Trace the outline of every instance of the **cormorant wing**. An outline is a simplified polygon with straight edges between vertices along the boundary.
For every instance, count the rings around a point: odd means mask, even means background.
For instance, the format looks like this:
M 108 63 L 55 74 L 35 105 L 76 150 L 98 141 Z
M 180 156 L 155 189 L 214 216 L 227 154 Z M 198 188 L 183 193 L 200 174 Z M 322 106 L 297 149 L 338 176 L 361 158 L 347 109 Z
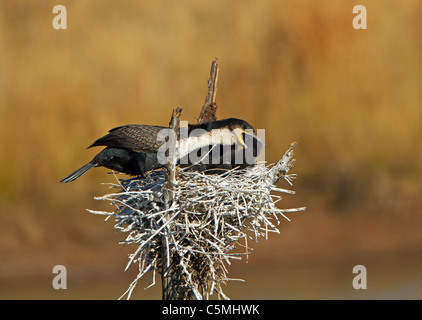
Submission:
M 124 125 L 111 129 L 108 134 L 98 139 L 91 145 L 88 148 L 96 146 L 103 146 L 126 149 L 138 152 L 146 152 L 148 153 L 157 152 L 158 149 L 165 141 L 158 141 L 157 136 L 161 129 L 165 129 L 167 127 L 147 125 Z

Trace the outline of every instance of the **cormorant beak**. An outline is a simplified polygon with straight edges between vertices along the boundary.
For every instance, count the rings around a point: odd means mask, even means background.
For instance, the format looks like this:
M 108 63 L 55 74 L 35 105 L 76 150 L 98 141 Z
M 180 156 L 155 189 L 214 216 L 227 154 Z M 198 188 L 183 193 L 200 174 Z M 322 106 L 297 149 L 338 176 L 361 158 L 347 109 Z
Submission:
M 241 148 L 248 148 L 248 147 L 244 140 L 242 136 L 243 134 L 248 135 L 250 135 L 256 138 L 255 134 L 250 130 L 242 130 L 236 134 L 236 137 L 238 142 L 241 146 Z
M 237 140 L 241 146 L 241 148 L 247 148 L 247 146 L 243 139 L 242 135 L 247 133 L 245 132 L 247 131 L 243 131 L 239 133 L 238 133 L 236 137 L 237 139 Z

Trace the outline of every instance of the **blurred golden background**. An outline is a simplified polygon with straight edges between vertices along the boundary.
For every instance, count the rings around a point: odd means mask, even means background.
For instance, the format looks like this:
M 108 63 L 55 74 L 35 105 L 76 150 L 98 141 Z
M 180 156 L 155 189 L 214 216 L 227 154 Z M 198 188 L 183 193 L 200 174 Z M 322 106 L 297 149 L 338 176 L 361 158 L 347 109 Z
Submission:
M 235 262 L 230 268 L 230 277 L 246 279 L 246 283 L 230 282 L 225 293 L 233 299 L 422 299 L 422 231 L 421 203 L 422 151 L 419 140 L 422 135 L 422 26 L 420 1 L 360 1 L 367 8 L 368 30 L 355 30 L 352 26 L 354 1 L 305 0 L 295 1 L 126 1 L 94 0 L 88 1 L 2 0 L 0 4 L 0 288 L 0 299 L 116 299 L 124 292 L 137 273 L 136 265 L 123 272 L 131 248 L 122 248 L 116 243 L 125 236 L 114 233 L 113 222 L 88 213 L 85 209 L 112 209 L 108 205 L 92 199 L 110 191 L 103 183 L 116 180 L 106 169 L 95 169 L 72 184 L 60 184 L 59 180 L 91 159 L 100 149 L 84 149 L 114 126 L 133 123 L 167 125 L 173 108 L 183 107 L 182 119 L 195 122 L 204 101 L 211 60 L 218 56 L 220 67 L 217 98 L 219 119 L 234 117 L 245 119 L 256 128 L 266 128 L 266 160 L 275 163 L 294 140 L 298 142 L 294 172 L 299 175 L 293 188 L 298 193 L 279 202 L 284 208 L 307 206 L 305 213 L 290 214 L 291 222 L 281 220 L 280 233 L 258 243 L 248 261 Z M 161 284 L 144 291 L 152 278 L 148 274 L 134 292 L 134 299 L 160 299 Z M 67 267 L 68 289 L 59 291 L 52 289 L 53 267 L 60 264 Z M 52 8 L 57 4 L 66 5 L 68 30 L 54 30 Z M 368 290 L 353 290 L 354 265 L 366 265 L 368 276 Z M 286 182 L 279 182 L 280 187 L 289 187 Z

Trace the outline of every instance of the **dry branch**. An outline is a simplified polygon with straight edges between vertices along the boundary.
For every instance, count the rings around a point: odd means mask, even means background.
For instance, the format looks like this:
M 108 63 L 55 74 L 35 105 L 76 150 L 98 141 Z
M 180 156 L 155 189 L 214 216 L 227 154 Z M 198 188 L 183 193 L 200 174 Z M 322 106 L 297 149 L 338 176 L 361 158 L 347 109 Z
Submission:
M 200 114 L 198 118 L 198 124 L 217 120 L 216 113 L 217 108 L 216 101 L 217 85 L 219 68 L 218 64 L 218 60 L 216 57 L 211 64 L 210 77 L 208 80 L 208 89 L 204 104 L 201 110 Z

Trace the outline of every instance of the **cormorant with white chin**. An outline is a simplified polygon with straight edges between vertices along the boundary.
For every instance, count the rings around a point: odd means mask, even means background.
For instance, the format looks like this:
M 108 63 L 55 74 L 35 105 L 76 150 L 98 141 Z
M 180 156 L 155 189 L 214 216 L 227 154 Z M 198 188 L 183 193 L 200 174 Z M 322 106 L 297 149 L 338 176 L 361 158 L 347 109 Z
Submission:
M 194 125 L 189 124 L 187 128 L 179 128 L 179 137 L 176 143 L 176 159 L 181 166 L 194 170 L 223 169 L 229 169 L 237 167 L 244 168 L 254 164 L 254 160 L 262 150 L 262 142 L 257 136 L 252 126 L 244 120 L 231 118 Z M 64 183 L 74 181 L 92 168 L 102 166 L 112 170 L 132 175 L 139 175 L 143 177 L 149 171 L 160 168 L 165 164 L 159 156 L 166 146 L 164 140 L 159 137 L 168 127 L 145 125 L 126 125 L 111 129 L 108 134 L 100 138 L 88 147 L 101 146 L 106 147 L 88 163 L 61 180 Z M 244 156 L 247 151 L 253 159 Z

